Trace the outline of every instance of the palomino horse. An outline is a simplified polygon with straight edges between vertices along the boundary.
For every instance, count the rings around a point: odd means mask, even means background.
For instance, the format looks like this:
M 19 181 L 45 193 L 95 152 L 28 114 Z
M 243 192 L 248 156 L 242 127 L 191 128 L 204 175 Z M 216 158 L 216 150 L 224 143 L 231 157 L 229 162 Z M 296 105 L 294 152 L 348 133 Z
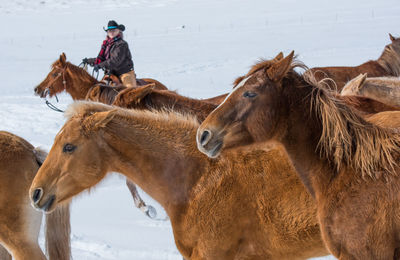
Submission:
M 231 148 L 257 142 L 273 141 L 282 144 L 285 148 L 303 183 L 316 200 L 321 231 L 324 241 L 331 253 L 340 259 L 399 259 L 400 237 L 400 220 L 398 212 L 400 211 L 400 189 L 398 159 L 400 154 L 400 138 L 397 129 L 383 128 L 367 122 L 317 83 L 314 79 L 307 79 L 293 70 L 297 66 L 293 59 L 293 51 L 289 56 L 278 62 L 265 63 L 239 83 L 222 104 L 208 116 L 198 129 L 197 138 L 198 148 L 211 157 L 217 157 L 223 148 Z
M 112 104 L 106 101 L 111 100 L 111 96 L 115 96 L 121 90 L 126 87 L 121 87 L 117 88 L 110 86 L 102 88 L 100 83 L 85 70 L 66 61 L 66 55 L 62 53 L 59 59 L 54 62 L 51 67 L 51 70 L 45 79 L 34 89 L 35 93 L 41 97 L 45 97 L 48 95 L 51 97 L 58 93 L 65 91 L 71 95 L 74 100 L 83 100 L 87 97 L 91 97 L 93 96 L 89 93 L 98 87 L 97 92 L 93 97 L 96 98 L 106 97 L 106 100 L 94 100 L 99 102 Z M 161 89 L 167 89 L 167 87 L 158 81 L 153 79 L 148 78 L 146 79 L 142 79 L 137 82 L 138 86 L 154 83 L 156 88 Z M 100 96 L 98 92 L 105 92 Z
M 31 186 L 32 203 L 38 208 L 50 212 L 73 196 L 91 187 L 103 179 L 108 172 L 119 172 L 131 179 L 163 206 L 170 218 L 177 247 L 185 259 L 302 259 L 328 254 L 321 240 L 314 202 L 301 183 L 288 160 L 286 154 L 279 149 L 257 150 L 238 149 L 227 153 L 225 157 L 216 160 L 207 158 L 196 149 L 195 135 L 198 124 L 194 117 L 167 112 L 128 110 L 96 103 L 76 102 L 67 111 L 69 118 L 56 137 L 54 145 Z M 61 178 L 64 171 L 69 173 Z
M 396 38 L 389 34 L 392 43 L 386 46 L 385 47 L 380 57 L 376 60 L 372 60 L 362 64 L 358 66 L 350 67 L 318 67 L 312 68 L 307 72 L 305 74 L 313 73 L 317 80 L 321 80 L 325 78 L 329 78 L 333 80 L 336 84 L 335 89 L 340 92 L 346 83 L 357 76 L 361 73 L 367 73 L 370 77 L 393 76 L 400 76 L 400 38 Z
M 363 96 L 371 98 L 400 109 L 400 78 L 396 77 L 383 77 L 367 78 L 367 74 L 360 74 L 359 76 L 353 79 L 347 83 L 341 91 L 341 95 L 356 95 Z
M 116 95 L 122 90 L 127 88 L 124 86 L 109 86 L 101 84 L 84 69 L 74 65 L 66 61 L 66 55 L 62 53 L 59 59 L 52 64 L 52 69 L 43 82 L 38 85 L 35 89 L 35 93 L 41 96 L 41 97 L 52 96 L 63 91 L 68 92 L 74 100 L 79 100 L 83 99 L 101 102 L 107 104 L 112 104 Z M 127 186 L 131 193 L 136 207 L 137 207 L 151 218 L 155 218 L 157 214 L 155 208 L 150 205 L 147 205 L 140 196 L 134 183 L 127 179 L 126 182 Z M 163 84 L 153 79 L 138 79 L 137 82 L 138 86 L 147 85 L 148 83 L 156 89 L 167 89 Z
M 38 241 L 38 237 L 42 219 L 42 213 L 34 209 L 31 205 L 29 198 L 29 188 L 40 166 L 46 157 L 46 153 L 34 148 L 32 145 L 23 139 L 8 132 L 0 131 L 0 238 L 0 260 L 11 260 L 11 256 L 1 247 L 3 246 L 13 255 L 14 259 L 19 260 L 33 259 L 34 260 L 45 260 L 46 258 L 39 246 Z M 50 260 L 70 260 L 70 230 L 69 205 L 66 204 L 50 214 L 46 215 L 46 249 Z

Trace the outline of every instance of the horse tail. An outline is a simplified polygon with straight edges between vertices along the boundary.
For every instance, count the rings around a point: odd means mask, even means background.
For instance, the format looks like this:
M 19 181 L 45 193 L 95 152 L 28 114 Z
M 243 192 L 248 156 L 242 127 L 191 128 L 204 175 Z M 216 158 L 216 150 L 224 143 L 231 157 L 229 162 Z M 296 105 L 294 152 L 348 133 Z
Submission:
M 12 260 L 12 257 L 5 248 L 1 245 L 0 246 L 0 259 L 3 260 Z
M 49 260 L 71 260 L 70 231 L 70 204 L 69 204 L 60 205 L 52 212 L 46 215 L 46 226 L 45 230 L 46 244 L 46 250 Z
M 46 248 L 46 252 L 50 260 L 71 260 L 70 233 L 70 203 L 64 205 L 60 205 L 52 212 L 46 215 L 45 240 Z M 46 158 L 47 156 L 47 152 L 40 148 L 35 148 L 34 151 L 37 163 L 41 166 Z

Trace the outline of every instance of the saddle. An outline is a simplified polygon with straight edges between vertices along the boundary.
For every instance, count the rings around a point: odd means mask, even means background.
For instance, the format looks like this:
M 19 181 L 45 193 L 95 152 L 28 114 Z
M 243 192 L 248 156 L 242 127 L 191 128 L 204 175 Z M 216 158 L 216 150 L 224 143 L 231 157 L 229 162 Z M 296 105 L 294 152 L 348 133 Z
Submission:
M 111 74 L 105 74 L 101 81 L 99 82 L 103 85 L 113 86 L 117 86 L 122 85 L 122 83 L 119 78 L 115 75 Z
M 101 81 L 100 80 L 100 85 L 112 86 L 114 87 L 122 85 L 122 83 L 119 78 L 115 75 L 111 74 L 105 74 Z M 148 82 L 142 79 L 138 79 L 138 77 L 136 80 L 137 86 L 143 86 L 148 84 L 152 82 Z

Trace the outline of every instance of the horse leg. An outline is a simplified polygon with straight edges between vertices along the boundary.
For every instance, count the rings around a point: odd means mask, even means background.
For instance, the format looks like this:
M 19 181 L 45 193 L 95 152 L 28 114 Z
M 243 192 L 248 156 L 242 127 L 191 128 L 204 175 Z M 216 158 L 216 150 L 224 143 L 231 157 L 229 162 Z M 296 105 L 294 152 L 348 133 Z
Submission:
M 0 260 L 12 260 L 12 258 L 10 254 L 8 252 L 4 247 L 0 245 Z
M 128 179 L 126 179 L 126 184 L 131 193 L 136 207 L 140 209 L 143 212 L 149 217 L 153 219 L 156 217 L 157 213 L 155 208 L 150 205 L 146 205 L 145 203 L 139 195 L 135 184 L 131 181 Z

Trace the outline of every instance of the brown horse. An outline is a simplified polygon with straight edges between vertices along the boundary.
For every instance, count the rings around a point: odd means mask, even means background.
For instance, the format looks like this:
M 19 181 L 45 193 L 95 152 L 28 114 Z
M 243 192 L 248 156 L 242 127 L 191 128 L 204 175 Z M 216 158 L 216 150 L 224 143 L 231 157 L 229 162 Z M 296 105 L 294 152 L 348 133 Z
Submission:
M 306 191 L 298 178 L 285 153 L 280 149 L 250 151 L 241 149 L 227 153 L 225 157 L 216 160 L 207 158 L 196 149 L 195 135 L 198 124 L 194 117 L 167 112 L 155 112 L 135 110 L 126 110 L 101 104 L 77 102 L 68 109 L 69 119 L 57 135 L 53 147 L 32 184 L 31 195 L 33 203 L 36 207 L 49 212 L 75 195 L 96 184 L 109 172 L 120 172 L 135 182 L 162 205 L 171 219 L 176 245 L 185 259 L 303 259 L 327 254 L 321 239 L 316 214 L 316 208 L 312 198 Z
M 389 34 L 392 43 L 386 46 L 385 47 L 380 57 L 376 60 L 372 60 L 362 64 L 358 66 L 350 67 L 318 67 L 312 68 L 305 74 L 314 74 L 315 78 L 319 81 L 325 78 L 330 78 L 335 82 L 335 86 L 330 88 L 335 88 L 339 93 L 346 83 L 357 76 L 361 73 L 368 73 L 369 77 L 392 76 L 400 76 L 400 38 L 396 38 Z
M 340 259 L 398 259 L 400 246 L 400 192 L 399 169 L 398 164 L 400 148 L 400 136 L 397 129 L 383 128 L 367 122 L 312 79 L 300 75 L 292 69 L 297 66 L 292 54 L 278 62 L 272 62 L 261 66 L 239 84 L 219 107 L 211 113 L 198 129 L 197 140 L 199 149 L 211 157 L 219 156 L 222 148 L 230 148 L 258 142 L 273 141 L 282 144 L 285 148 L 303 183 L 316 200 L 321 231 L 325 243 L 332 254 Z
M 46 260 L 45 256 L 41 250 L 38 243 L 38 237 L 42 219 L 42 213 L 32 208 L 29 198 L 29 188 L 42 162 L 43 162 L 47 154 L 35 148 L 29 143 L 23 139 L 8 132 L 0 131 L 0 238 L 0 260 L 11 260 L 11 256 L 7 253 L 6 249 L 13 255 L 14 259 L 19 260 L 33 259 L 34 260 Z M 65 204 L 54 212 L 46 216 L 46 249 L 50 260 L 69 260 L 71 255 L 70 250 L 70 230 L 69 205 Z
M 400 109 L 400 78 L 396 77 L 383 77 L 367 78 L 367 74 L 362 74 L 348 82 L 342 90 L 340 95 L 357 95 L 372 98 L 379 101 L 397 108 Z
M 120 90 L 127 88 L 122 86 L 117 88 L 109 86 L 103 86 L 84 69 L 74 65 L 66 61 L 66 55 L 62 53 L 59 59 L 52 64 L 50 73 L 47 76 L 34 90 L 36 94 L 43 98 L 48 95 L 51 97 L 58 93 L 65 91 L 70 94 L 74 100 L 83 100 L 87 98 L 92 99 L 95 101 L 111 104 L 110 100 L 112 100 Z M 150 78 L 140 79 L 136 82 L 138 86 L 154 83 L 156 88 L 161 89 L 167 89 L 167 87 L 158 81 Z M 91 95 L 90 91 L 96 92 Z

